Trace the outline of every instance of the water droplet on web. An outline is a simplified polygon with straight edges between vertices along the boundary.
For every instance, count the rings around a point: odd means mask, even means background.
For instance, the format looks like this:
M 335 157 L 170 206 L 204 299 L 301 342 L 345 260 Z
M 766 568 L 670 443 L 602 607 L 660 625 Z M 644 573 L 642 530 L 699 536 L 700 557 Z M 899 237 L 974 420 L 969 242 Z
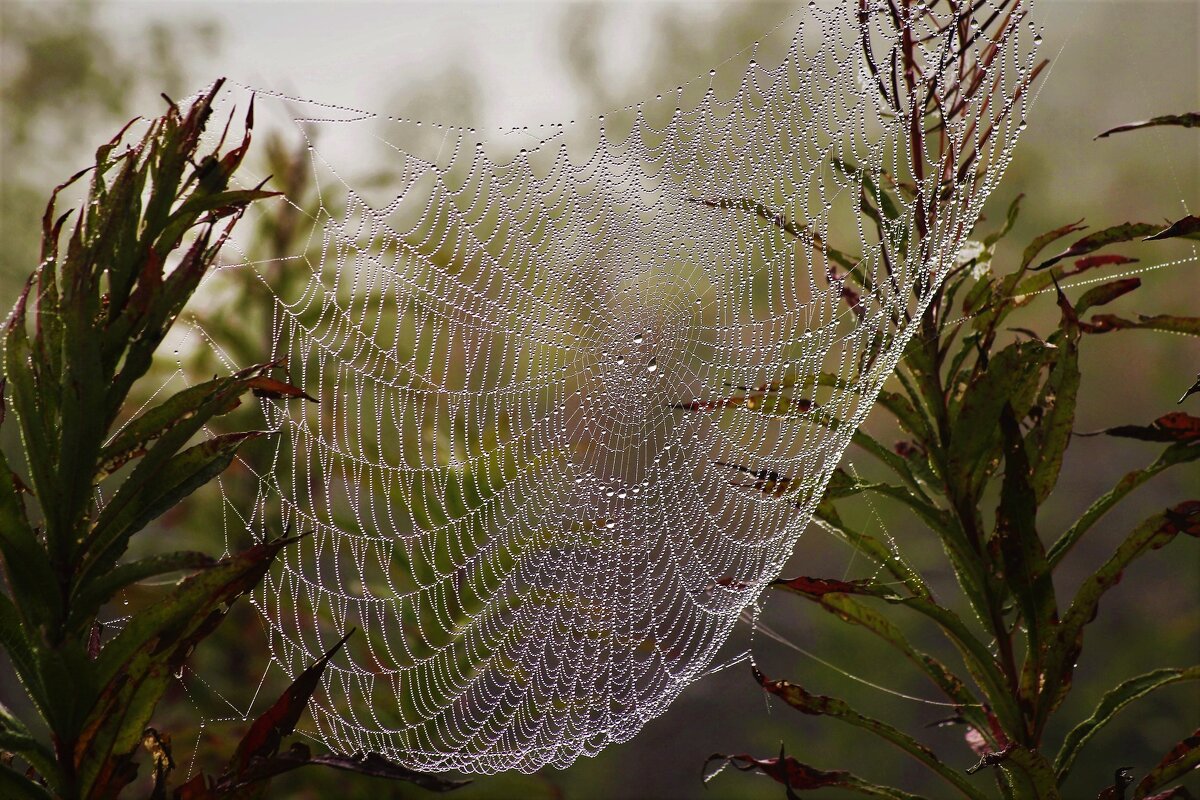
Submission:
M 657 368 L 656 358 L 651 358 L 646 368 L 648 372 L 653 373 L 657 371 L 658 367 Z
M 626 360 L 624 356 L 618 356 L 616 359 L 616 364 L 619 365 L 624 365 Z
M 633 336 L 633 342 L 636 344 L 641 344 L 644 340 L 643 334 L 639 333 Z

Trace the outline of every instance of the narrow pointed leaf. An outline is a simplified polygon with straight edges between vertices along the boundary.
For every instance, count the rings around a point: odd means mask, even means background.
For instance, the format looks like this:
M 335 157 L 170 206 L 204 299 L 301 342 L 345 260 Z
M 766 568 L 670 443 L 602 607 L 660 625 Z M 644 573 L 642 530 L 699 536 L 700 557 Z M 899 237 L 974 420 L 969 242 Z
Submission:
M 1133 277 L 1104 283 L 1085 292 L 1075 304 L 1076 314 L 1082 314 L 1093 307 L 1107 304 L 1126 294 L 1135 290 L 1141 286 L 1141 278 Z
M 355 631 L 351 630 L 330 648 L 321 659 L 306 669 L 285 691 L 268 710 L 258 717 L 239 743 L 227 769 L 227 773 L 237 783 L 244 779 L 243 775 L 253 760 L 257 758 L 271 758 L 277 754 L 283 737 L 291 734 L 304 711 L 311 696 L 318 686 L 325 668 L 333 657 Z
M 1192 112 L 1182 114 L 1157 116 L 1147 120 L 1120 125 L 1109 129 L 1095 137 L 1096 139 L 1105 138 L 1113 134 L 1141 129 L 1149 127 L 1164 126 L 1200 127 L 1200 113 Z
M 1188 317 L 1172 315 L 1140 315 L 1136 321 L 1108 314 L 1094 316 L 1086 323 L 1085 330 L 1089 333 L 1105 333 L 1117 330 L 1128 330 L 1141 329 L 1183 334 L 1193 336 L 1200 336 L 1200 317 Z
M 178 392 L 162 403 L 127 423 L 100 452 L 98 479 L 112 473 L 130 460 L 146 453 L 150 445 L 176 426 L 187 421 L 190 429 L 195 430 L 213 417 L 232 411 L 240 403 L 239 396 L 254 385 L 273 364 L 260 364 L 225 377 L 201 383 Z
M 1149 552 L 1166 546 L 1181 533 L 1200 538 L 1200 501 L 1192 500 L 1153 515 L 1137 526 L 1104 564 L 1083 582 L 1057 628 L 1044 661 L 1045 690 L 1038 704 L 1038 719 L 1044 721 L 1069 689 L 1083 638 L 1084 627 L 1094 619 L 1103 595 L 1119 582 L 1125 569 L 1134 561 Z
M 212 566 L 217 562 L 209 555 L 194 551 L 176 551 L 157 555 L 118 565 L 106 572 L 89 584 L 73 598 L 69 626 L 78 629 L 95 616 L 103 605 L 113 600 L 117 593 L 131 585 L 151 578 L 178 571 L 204 569 Z
M 1131 223 L 1127 222 L 1097 231 L 1078 240 L 1065 250 L 1053 257 L 1042 262 L 1033 269 L 1040 270 L 1045 269 L 1064 259 L 1087 254 L 1110 245 L 1144 238 L 1158 232 L 1161 227 L 1147 223 Z
M 97 574 L 108 569 L 125 551 L 130 537 L 150 522 L 173 507 L 180 501 L 224 471 L 244 444 L 265 435 L 264 432 L 246 432 L 217 436 L 182 452 L 163 465 L 153 481 L 148 483 L 122 506 L 120 513 L 106 514 L 112 503 L 102 511 L 93 532 L 93 543 L 78 585 L 83 592 Z M 127 490 L 123 485 L 117 497 Z
M 1052 565 L 1056 565 L 1078 542 L 1091 527 L 1126 496 L 1155 476 L 1172 466 L 1200 459 L 1200 446 L 1184 443 L 1175 443 L 1165 449 L 1153 463 L 1142 469 L 1129 472 L 1108 492 L 1096 500 L 1051 547 L 1048 557 Z
M 1200 238 L 1200 216 L 1188 215 L 1174 222 L 1166 228 L 1153 235 L 1145 237 L 1147 241 L 1162 240 L 1172 238 L 1186 238 L 1193 239 Z
M 730 755 L 713 754 L 706 760 L 705 768 L 714 761 L 720 761 L 741 771 L 760 771 L 791 790 L 803 791 L 829 787 L 849 789 L 861 796 L 894 800 L 924 800 L 920 797 L 896 788 L 871 783 L 847 771 L 823 771 L 781 754 L 778 758 L 761 759 L 745 754 Z
M 1155 442 L 1170 442 L 1186 444 L 1200 442 L 1200 417 L 1195 417 L 1183 412 L 1172 412 L 1157 419 L 1148 426 L 1126 425 L 1109 428 L 1088 435 L 1105 434 L 1111 436 L 1122 437 Z
M 764 690 L 781 698 L 792 707 L 806 714 L 817 716 L 830 716 L 870 732 L 901 750 L 928 768 L 966 797 L 982 800 L 985 796 L 971 785 L 960 773 L 948 767 L 927 747 L 891 725 L 863 715 L 838 698 L 812 694 L 799 685 L 784 680 L 769 680 L 755 667 L 754 676 Z
M 114 639 L 104 646 L 94 664 L 100 695 L 81 728 L 75 755 L 81 785 L 101 791 L 117 791 L 128 782 L 133 754 L 141 747 L 142 734 L 175 671 L 179 669 L 196 644 L 210 634 L 222 620 L 226 607 L 256 586 L 280 549 L 296 539 L 283 539 L 257 545 L 226 559 L 182 581 L 167 597 L 134 616 Z
M 1182 740 L 1165 755 L 1162 759 L 1138 784 L 1133 794 L 1134 800 L 1141 800 L 1150 792 L 1185 775 L 1200 766 L 1200 728 Z
M 306 766 L 325 767 L 391 781 L 411 783 L 427 791 L 446 792 L 468 785 L 470 781 L 445 778 L 439 775 L 414 771 L 389 760 L 377 753 L 360 753 L 345 755 L 332 753 L 313 755 L 306 744 L 295 742 L 286 751 L 270 757 L 258 757 L 252 760 L 240 774 L 240 780 L 230 778 L 219 784 L 218 796 L 227 796 L 221 792 L 237 795 L 238 791 L 276 776 Z
M 1186 668 L 1170 668 L 1155 670 L 1132 678 L 1115 687 L 1104 695 L 1088 719 L 1080 723 L 1068 733 L 1055 760 L 1054 768 L 1060 785 L 1070 772 L 1079 753 L 1092 737 L 1130 703 L 1158 689 L 1184 681 L 1200 680 L 1200 665 Z

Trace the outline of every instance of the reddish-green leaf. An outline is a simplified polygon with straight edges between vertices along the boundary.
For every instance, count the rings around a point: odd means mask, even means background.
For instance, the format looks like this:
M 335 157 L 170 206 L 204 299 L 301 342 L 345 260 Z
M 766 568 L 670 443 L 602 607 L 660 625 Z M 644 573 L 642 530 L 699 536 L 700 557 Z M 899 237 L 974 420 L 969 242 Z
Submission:
M 852 594 L 862 593 L 866 587 L 863 581 L 854 581 L 850 582 L 839 580 L 799 576 L 791 579 L 780 579 L 773 582 L 771 586 L 787 589 L 813 598 L 817 598 L 832 592 Z
M 105 792 L 116 793 L 133 778 L 128 769 L 159 699 L 166 690 L 174 672 L 178 670 L 197 643 L 209 635 L 223 618 L 226 607 L 258 584 L 280 549 L 296 539 L 282 539 L 258 545 L 229 557 L 181 582 L 166 598 L 132 617 L 121 632 L 100 651 L 93 673 L 98 687 L 98 698 L 81 727 L 75 750 L 80 785 L 103 797 Z
M 1026 269 L 1046 246 L 1059 239 L 1072 233 L 1080 231 L 1088 227 L 1082 224 L 1083 218 L 1076 222 L 1065 225 L 1035 237 L 1025 249 L 1018 274 Z
M 1169 315 L 1140 315 L 1137 321 L 1106 314 L 1093 317 L 1085 326 L 1085 330 L 1090 333 L 1105 333 L 1116 330 L 1143 329 L 1200 336 L 1200 318 Z
M 1095 618 L 1102 596 L 1120 581 L 1124 571 L 1132 562 L 1151 551 L 1164 547 L 1181 533 L 1200 538 L 1200 501 L 1193 500 L 1184 502 L 1149 517 L 1132 532 L 1105 563 L 1083 582 L 1057 628 L 1044 662 L 1045 681 L 1038 705 L 1038 728 L 1062 699 L 1069 687 L 1082 643 L 1084 627 Z
M 775 586 L 794 592 L 814 601 L 844 621 L 862 626 L 894 647 L 929 678 L 946 696 L 963 707 L 974 707 L 976 702 L 964 682 L 939 660 L 912 646 L 901 630 L 881 613 L 854 600 L 850 594 L 867 594 L 885 597 L 885 591 L 863 582 L 846 582 L 807 578 L 797 578 L 776 582 Z
M 928 768 L 967 797 L 983 800 L 984 795 L 977 790 L 956 771 L 949 768 L 927 747 L 891 725 L 863 715 L 838 698 L 812 694 L 799 685 L 784 680 L 769 680 L 755 667 L 753 676 L 766 691 L 779 697 L 792 707 L 806 714 L 817 716 L 830 716 L 870 732 L 898 748 Z
M 828 787 L 835 787 L 853 790 L 862 796 L 882 798 L 886 800 L 922 800 L 916 796 L 895 788 L 870 783 L 847 771 L 822 771 L 783 754 L 781 746 L 781 755 L 777 758 L 759 759 L 746 754 L 729 755 L 713 754 L 705 761 L 705 770 L 713 761 L 720 761 L 741 771 L 760 771 L 794 792 Z
M 315 398 L 305 392 L 300 388 L 279 380 L 264 376 L 252 378 L 247 385 L 252 389 L 255 396 L 262 398 L 273 399 L 302 398 L 314 402 L 318 402 Z
M 1157 419 L 1148 426 L 1129 425 L 1117 426 L 1092 433 L 1079 435 L 1094 435 L 1105 434 L 1113 436 L 1138 439 L 1143 441 L 1189 443 L 1200 441 L 1200 417 L 1195 417 L 1183 412 L 1172 412 Z
M 226 377 L 213 379 L 177 392 L 164 402 L 125 424 L 100 453 L 97 480 L 115 471 L 129 461 L 146 453 L 150 445 L 172 429 L 186 422 L 188 431 L 195 431 L 213 417 L 230 412 L 240 404 L 239 395 L 254 385 L 274 364 L 262 364 L 245 369 Z
M 1144 238 L 1159 231 L 1159 226 L 1146 223 L 1126 223 L 1109 227 L 1083 237 L 1057 255 L 1040 263 L 1035 269 L 1040 270 L 1050 267 L 1063 259 L 1090 253 L 1113 244 Z
M 1149 792 L 1183 776 L 1200 766 L 1200 728 L 1193 733 L 1185 738 L 1169 751 L 1153 769 L 1139 782 L 1134 792 L 1133 800 L 1142 800 Z

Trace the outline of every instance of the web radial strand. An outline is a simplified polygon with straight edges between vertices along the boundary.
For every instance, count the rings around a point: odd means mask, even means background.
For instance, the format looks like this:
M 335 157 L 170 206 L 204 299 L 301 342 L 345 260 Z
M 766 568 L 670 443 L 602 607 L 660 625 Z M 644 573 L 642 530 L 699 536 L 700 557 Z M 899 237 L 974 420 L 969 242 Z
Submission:
M 712 665 L 740 616 L 787 559 L 845 448 L 909 340 L 1010 158 L 1022 122 L 1035 36 L 1019 0 L 968 3 L 847 3 L 806 12 L 782 62 L 766 67 L 750 53 L 732 93 L 679 91 L 597 120 L 599 142 L 584 155 L 567 144 L 572 125 L 550 126 L 509 158 L 471 129 L 415 123 L 259 93 L 259 109 L 275 104 L 311 140 L 321 203 L 303 251 L 286 260 L 273 311 L 274 354 L 318 405 L 263 401 L 268 422 L 283 433 L 249 528 L 260 539 L 287 528 L 312 534 L 283 553 L 255 600 L 269 624 L 274 658 L 295 676 L 352 627 L 358 631 L 328 670 L 313 706 L 318 735 L 339 752 L 376 751 L 415 769 L 488 772 L 564 765 L 631 737 Z M 386 189 L 349 187 L 334 164 L 355 143 L 386 142 Z M 907 47 L 922 70 L 906 76 L 902 66 Z

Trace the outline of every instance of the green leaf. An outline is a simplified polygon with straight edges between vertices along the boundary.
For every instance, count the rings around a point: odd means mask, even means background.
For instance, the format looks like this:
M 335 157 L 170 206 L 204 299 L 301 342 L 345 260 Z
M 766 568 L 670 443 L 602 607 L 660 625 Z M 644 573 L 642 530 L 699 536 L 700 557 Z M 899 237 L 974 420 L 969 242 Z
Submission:
M 820 502 L 813 514 L 813 522 L 820 527 L 848 544 L 857 552 L 862 553 L 886 569 L 915 595 L 926 597 L 931 595 L 918 573 L 914 570 L 899 556 L 877 539 L 848 527 L 842 520 L 831 502 Z
M 1151 551 L 1165 546 L 1181 533 L 1196 537 L 1200 536 L 1200 501 L 1192 500 L 1155 514 L 1139 524 L 1105 563 L 1083 582 L 1058 626 L 1044 662 L 1045 687 L 1037 707 L 1039 727 L 1061 700 L 1069 688 L 1082 642 L 1084 627 L 1095 618 L 1102 596 L 1119 582 L 1124 571 L 1132 562 Z
M 973 635 L 965 623 L 951 610 L 937 604 L 928 594 L 905 597 L 885 586 L 869 581 L 821 581 L 809 578 L 779 579 L 771 586 L 799 594 L 813 600 L 824 594 L 837 592 L 875 597 L 893 605 L 901 605 L 921 614 L 936 623 L 949 641 L 956 647 L 972 677 L 990 698 L 998 716 L 1014 730 L 1018 724 L 1018 717 L 1015 704 L 1011 702 L 1009 687 L 988 647 Z M 989 730 L 988 722 L 972 702 L 961 710 L 965 718 L 970 719 L 979 730 Z
M 85 559 L 76 584 L 80 592 L 86 591 L 95 574 L 109 569 L 124 552 L 132 535 L 225 470 L 243 444 L 266 435 L 262 432 L 244 432 L 217 436 L 180 453 L 163 465 L 152 479 L 139 486 L 123 485 L 111 502 L 101 512 L 94 528 Z M 122 498 L 128 491 L 132 496 Z
M 40 668 L 40 659 L 34 644 L 27 634 L 27 630 L 15 605 L 5 594 L 0 593 L 0 643 L 9 659 L 17 676 L 27 695 L 44 719 L 51 720 L 54 716 Z
M 43 384 L 40 362 L 34 358 L 33 349 L 28 337 L 26 310 L 28 296 L 32 285 L 32 278 L 26 284 L 13 309 L 5 332 L 4 361 L 6 386 L 11 387 L 12 405 L 20 431 L 25 457 L 34 491 L 42 508 L 47 508 L 58 502 L 60 494 L 56 476 L 57 437 L 53 420 L 58 393 Z M 52 560 L 62 555 L 58 549 L 51 549 Z M 62 543 L 57 540 L 49 543 L 55 548 Z
M 68 621 L 68 628 L 79 630 L 90 624 L 102 606 L 113 599 L 118 592 L 131 585 L 149 578 L 183 570 L 196 570 L 208 568 L 215 564 L 214 559 L 206 554 L 194 551 L 177 551 L 151 556 L 128 563 L 119 564 L 101 575 L 76 594 L 72 600 L 71 617 Z
M 1165 449 L 1153 463 L 1142 469 L 1129 472 L 1108 492 L 1096 500 L 1051 547 L 1048 557 L 1052 567 L 1057 565 L 1091 527 L 1126 496 L 1159 473 L 1172 466 L 1200 459 L 1200 447 L 1178 442 Z
M 1033 490 L 1036 504 L 1040 506 L 1052 492 L 1057 482 L 1066 449 L 1070 444 L 1081 377 L 1079 367 L 1079 329 L 1076 315 L 1064 308 L 1061 331 L 1051 339 L 1059 351 L 1054 356 L 1050 373 L 1042 387 L 1035 407 L 1041 413 L 1028 436 L 1031 464 L 1030 484 Z M 1060 292 L 1061 302 L 1066 302 Z
M 142 734 L 169 682 L 196 644 L 212 632 L 220 622 L 228 605 L 257 585 L 281 548 L 296 539 L 282 539 L 260 544 L 223 560 L 182 581 L 166 598 L 132 617 L 122 631 L 102 649 L 94 664 L 99 696 L 80 728 L 76 752 L 80 785 L 85 789 L 103 787 L 108 791 L 118 791 L 127 777 L 121 768 L 141 744 Z
M 281 196 L 282 192 L 267 191 L 259 189 L 248 189 L 246 190 L 230 190 L 211 193 L 195 193 L 179 206 L 168 223 L 169 226 L 178 219 L 189 218 L 192 222 L 203 212 L 217 211 L 221 216 L 245 207 L 253 201 Z
M 1022 671 L 1021 689 L 1024 696 L 1029 699 L 1037 692 L 1045 642 L 1057 617 L 1057 607 L 1052 579 L 1044 548 L 1036 529 L 1037 500 L 1030 480 L 1030 473 L 1025 446 L 1016 417 L 1007 403 L 1001 411 L 999 421 L 1004 442 L 1005 466 L 1000 502 L 997 508 L 994 540 L 999 550 L 1003 568 L 1003 582 L 1015 596 L 1023 618 L 1027 644 L 1025 665 Z
M 1095 137 L 1096 139 L 1105 138 L 1113 134 L 1157 126 L 1170 126 L 1193 127 L 1200 126 L 1200 113 L 1191 112 L 1177 115 L 1166 115 L 1158 116 L 1142 121 L 1124 124 L 1107 130 Z
M 810 579 L 795 579 L 775 585 L 811 599 L 844 621 L 862 626 L 894 647 L 928 677 L 930 681 L 958 705 L 968 707 L 976 705 L 976 700 L 966 687 L 965 683 L 938 660 L 913 647 L 897 626 L 877 611 L 854 600 L 844 589 L 856 590 L 847 585 L 832 588 L 812 583 Z
M 1045 247 L 1063 237 L 1086 228 L 1087 226 L 1082 225 L 1083 218 L 1076 222 L 1065 225 L 1035 237 L 1026 248 L 1023 254 L 1019 270 L 1015 273 L 1014 277 L 1019 277 L 1029 266 Z
M 1159 226 L 1147 223 L 1131 223 L 1127 222 L 1097 231 L 1082 238 L 1057 255 L 1040 263 L 1035 269 L 1040 270 L 1048 268 L 1063 259 L 1090 253 L 1113 244 L 1131 241 L 1149 236 L 1159 231 Z
M 1105 694 L 1087 719 L 1075 726 L 1067 735 L 1055 759 L 1054 768 L 1060 786 L 1069 774 L 1080 751 L 1095 734 L 1130 703 L 1158 689 L 1183 681 L 1200 680 L 1200 665 L 1186 668 L 1164 668 L 1145 673 L 1125 681 Z
M 983 373 L 974 378 L 966 388 L 956 414 L 951 420 L 951 435 L 947 453 L 947 470 L 949 474 L 964 477 L 960 482 L 965 495 L 955 500 L 973 508 L 977 503 L 986 480 L 998 462 L 1001 448 L 1000 433 L 996 423 L 1004 406 L 1011 404 L 1018 418 L 1024 417 L 1031 405 L 1042 366 L 1056 356 L 1056 349 L 1038 341 L 1031 340 L 1010 344 L 992 357 Z
M 0 795 L 11 800 L 53 800 L 54 796 L 48 789 L 19 773 L 12 767 L 0 763 Z
M 983 243 L 988 249 L 993 246 L 1006 236 L 1012 229 L 1019 215 L 1020 209 L 1020 205 L 1024 197 L 1024 193 L 1020 193 L 1014 198 L 1007 211 L 1005 223 L 1000 229 L 984 238 Z
M 28 629 L 34 630 L 43 625 L 56 625 L 62 614 L 62 602 L 57 579 L 47 556 L 25 514 L 24 503 L 16 488 L 16 477 L 9 467 L 4 454 L 0 451 L 0 555 L 14 604 Z M 0 381 L 0 405 L 3 401 L 3 383 Z
M 895 746 L 928 768 L 960 792 L 963 796 L 977 800 L 984 800 L 985 795 L 974 787 L 963 775 L 947 766 L 927 747 L 891 725 L 863 715 L 838 698 L 812 694 L 799 685 L 781 680 L 769 680 L 755 667 L 754 676 L 764 690 L 779 697 L 792 707 L 806 714 L 817 716 L 829 716 L 868 731 Z
M 36 770 L 49 786 L 61 791 L 62 781 L 54 753 L 44 744 L 35 738 L 24 724 L 7 708 L 0 704 L 0 750 L 20 757 Z
M 176 426 L 187 421 L 191 430 L 197 430 L 211 418 L 231 411 L 240 404 L 239 397 L 275 365 L 269 363 L 257 365 L 222 378 L 218 378 L 181 390 L 159 405 L 127 423 L 100 452 L 97 480 L 110 474 L 132 459 L 145 454 L 149 445 Z

